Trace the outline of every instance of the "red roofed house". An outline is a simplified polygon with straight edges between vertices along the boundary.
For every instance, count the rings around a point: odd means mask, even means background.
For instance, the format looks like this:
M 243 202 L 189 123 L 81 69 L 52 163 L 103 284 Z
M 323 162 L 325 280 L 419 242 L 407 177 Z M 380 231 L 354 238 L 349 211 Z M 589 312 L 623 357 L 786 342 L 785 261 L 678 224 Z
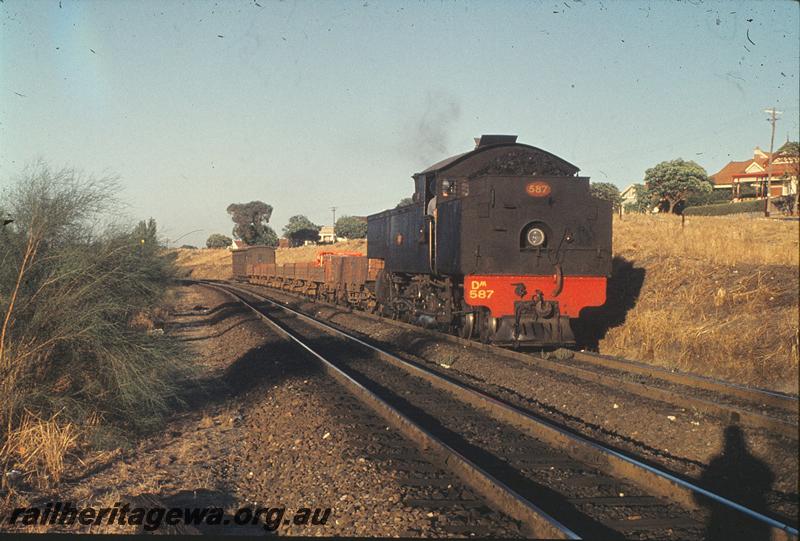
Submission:
M 754 194 L 756 198 L 766 197 L 769 159 L 769 153 L 762 151 L 759 147 L 755 147 L 753 158 L 748 160 L 730 162 L 719 171 L 711 177 L 715 189 L 730 189 L 735 199 Z M 772 177 L 770 195 L 774 197 L 796 194 L 798 187 L 798 176 L 800 172 L 800 156 L 774 153 L 771 169 Z

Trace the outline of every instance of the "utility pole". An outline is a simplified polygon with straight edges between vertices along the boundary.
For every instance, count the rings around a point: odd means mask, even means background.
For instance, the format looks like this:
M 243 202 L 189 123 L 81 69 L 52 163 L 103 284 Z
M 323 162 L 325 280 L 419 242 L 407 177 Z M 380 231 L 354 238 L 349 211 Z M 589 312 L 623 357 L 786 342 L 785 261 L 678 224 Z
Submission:
M 764 212 L 765 218 L 770 216 L 769 208 L 771 193 L 771 180 L 772 172 L 771 168 L 773 157 L 773 151 L 775 130 L 777 119 L 777 115 L 783 112 L 777 111 L 773 108 L 765 110 L 764 112 L 770 113 L 770 118 L 766 119 L 771 123 L 772 128 L 771 131 L 771 138 L 769 154 L 767 166 L 767 189 Z
M 335 227 L 336 219 L 336 211 L 337 207 L 333 206 L 331 208 L 333 215 L 333 224 Z

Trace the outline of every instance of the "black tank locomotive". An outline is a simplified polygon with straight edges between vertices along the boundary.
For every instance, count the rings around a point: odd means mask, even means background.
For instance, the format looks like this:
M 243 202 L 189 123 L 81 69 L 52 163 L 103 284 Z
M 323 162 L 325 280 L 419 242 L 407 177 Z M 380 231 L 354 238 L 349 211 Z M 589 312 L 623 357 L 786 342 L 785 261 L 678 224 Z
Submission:
M 605 304 L 607 278 L 611 271 L 611 204 L 590 195 L 588 178 L 577 176 L 579 168 L 546 151 L 516 142 L 516 136 L 483 135 L 473 150 L 444 160 L 413 176 L 416 185 L 412 205 L 368 216 L 368 258 L 382 260 L 385 267 L 378 274 L 373 288 L 377 307 L 384 315 L 433 327 L 454 330 L 462 336 L 479 336 L 483 341 L 504 344 L 545 346 L 575 343 L 568 320 L 579 317 L 582 308 Z

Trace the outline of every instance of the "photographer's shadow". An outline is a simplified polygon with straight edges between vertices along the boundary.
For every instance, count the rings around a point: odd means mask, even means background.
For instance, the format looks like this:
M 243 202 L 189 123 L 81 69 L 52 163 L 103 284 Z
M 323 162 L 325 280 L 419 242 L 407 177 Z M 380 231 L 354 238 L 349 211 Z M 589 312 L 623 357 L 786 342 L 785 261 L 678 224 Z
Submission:
M 767 505 L 766 497 L 776 477 L 767 464 L 750 453 L 741 428 L 736 425 L 729 425 L 724 431 L 724 446 L 721 453 L 712 459 L 701 476 L 700 481 L 701 486 L 716 494 L 722 495 L 752 510 L 759 511 L 764 510 Z M 707 497 L 697 495 L 695 498 L 697 503 L 710 511 L 706 529 L 705 538 L 709 540 L 729 540 L 738 539 L 752 541 L 771 539 L 770 525 L 749 518 L 742 514 Z

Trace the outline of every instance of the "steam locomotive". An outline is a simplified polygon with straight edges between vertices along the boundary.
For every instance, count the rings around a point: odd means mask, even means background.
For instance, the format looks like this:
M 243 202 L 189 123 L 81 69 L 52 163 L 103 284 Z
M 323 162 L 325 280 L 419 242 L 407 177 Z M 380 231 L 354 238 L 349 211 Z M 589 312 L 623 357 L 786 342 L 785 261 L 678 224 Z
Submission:
M 579 317 L 582 309 L 605 304 L 607 279 L 611 271 L 611 204 L 590 195 L 589 178 L 577 176 L 579 168 L 548 152 L 516 141 L 516 135 L 482 135 L 473 150 L 445 159 L 414 175 L 415 191 L 410 205 L 368 216 L 367 255 L 324 254 L 314 263 L 282 265 L 271 263 L 245 264 L 237 278 L 379 313 L 385 316 L 501 345 L 552 346 L 575 343 L 569 319 Z

